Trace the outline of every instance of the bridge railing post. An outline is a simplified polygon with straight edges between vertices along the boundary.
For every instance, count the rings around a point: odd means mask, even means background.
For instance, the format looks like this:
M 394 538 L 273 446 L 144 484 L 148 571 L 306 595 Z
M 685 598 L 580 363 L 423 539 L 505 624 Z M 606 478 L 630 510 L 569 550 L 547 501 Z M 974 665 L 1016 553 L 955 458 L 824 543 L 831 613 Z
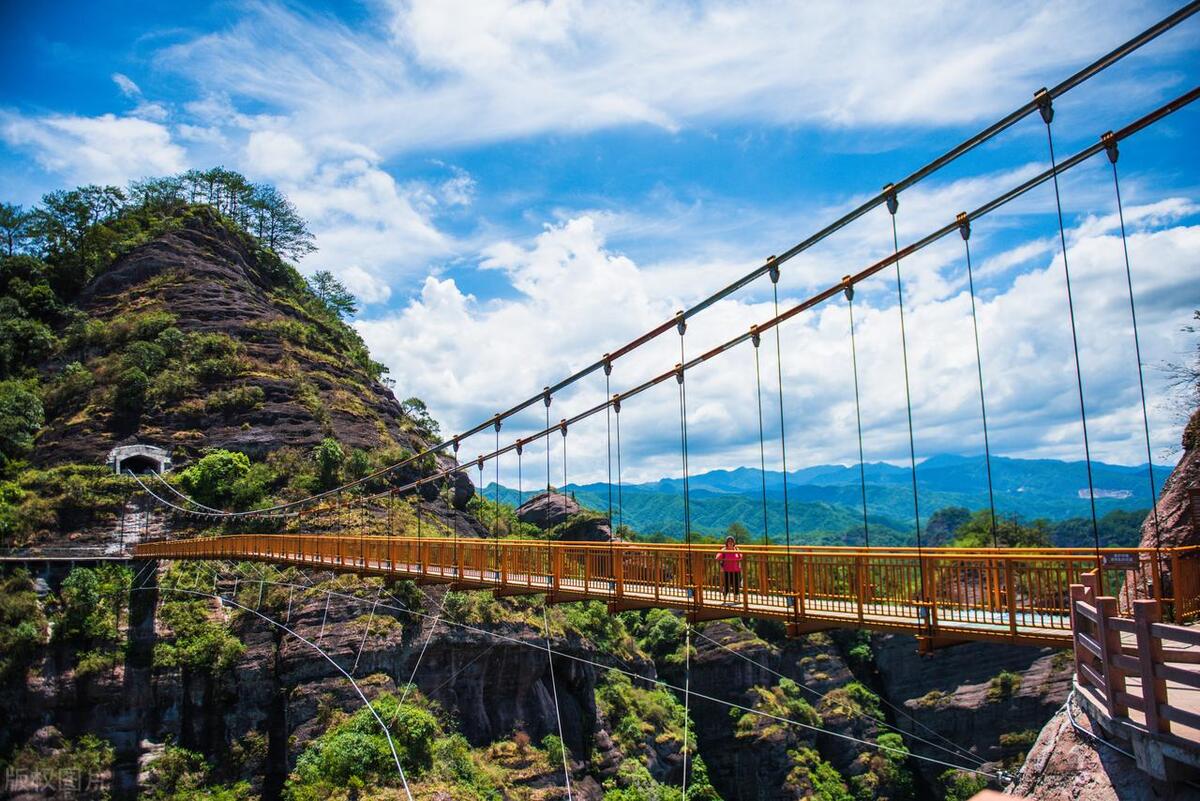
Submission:
M 857 607 L 857 616 L 860 626 L 864 620 L 864 616 L 866 581 L 866 556 L 859 555 L 854 557 L 855 575 L 855 591 Z
M 1162 641 L 1153 634 L 1153 626 L 1162 620 L 1161 604 L 1155 600 L 1134 600 L 1133 607 L 1137 650 L 1140 669 L 1143 704 L 1146 726 L 1149 731 L 1157 733 L 1170 731 L 1170 723 L 1160 716 L 1160 705 L 1168 703 L 1166 681 L 1156 677 L 1155 665 L 1164 663 Z
M 793 618 L 800 621 L 805 615 L 805 595 L 807 591 L 806 572 L 806 565 L 803 554 L 790 554 L 790 570 L 791 576 L 790 589 L 793 594 L 790 605 Z
M 1014 561 L 1010 559 L 1006 559 L 1004 563 L 1005 581 L 1005 589 L 1010 634 L 1015 638 L 1017 635 L 1017 621 L 1016 588 L 1014 577 Z
M 1112 717 L 1124 717 L 1127 713 L 1127 706 L 1118 698 L 1126 692 L 1125 672 L 1114 663 L 1114 657 L 1121 654 L 1121 633 L 1111 624 L 1111 619 L 1119 616 L 1118 600 L 1114 597 L 1095 597 L 1095 604 L 1097 612 L 1097 637 L 1100 650 L 1100 658 L 1104 688 L 1105 701 L 1108 713 Z

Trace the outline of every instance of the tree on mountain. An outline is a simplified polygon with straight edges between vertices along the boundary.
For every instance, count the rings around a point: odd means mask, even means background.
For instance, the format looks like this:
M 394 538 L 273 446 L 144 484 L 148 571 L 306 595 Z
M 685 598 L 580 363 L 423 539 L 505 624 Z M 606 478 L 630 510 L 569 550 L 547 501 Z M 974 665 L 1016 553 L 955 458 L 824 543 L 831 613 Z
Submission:
M 30 219 L 28 215 L 21 206 L 9 203 L 0 203 L 0 239 L 5 249 L 5 255 L 12 257 L 16 252 L 21 242 L 28 237 L 28 231 Z
M 101 223 L 118 213 L 126 199 L 125 193 L 118 187 L 89 185 L 72 190 L 59 190 L 45 195 L 40 206 L 31 214 L 29 233 L 53 268 L 53 287 L 61 297 L 73 297 L 90 278 L 106 255 L 111 233 Z
M 1047 521 L 1040 519 L 1026 524 L 1016 515 L 996 515 L 996 539 L 1000 547 L 1038 548 L 1051 547 L 1050 527 Z M 956 547 L 971 548 L 991 547 L 993 543 L 991 510 L 983 509 L 972 514 L 970 518 L 956 529 L 952 545 Z
M 751 536 L 749 529 L 745 525 L 738 521 L 734 521 L 726 528 L 725 537 L 733 537 L 738 544 L 745 544 L 749 543 Z
M 926 526 L 926 539 L 931 546 L 941 546 L 946 544 L 954 537 L 957 530 L 971 519 L 971 513 L 969 509 L 957 506 L 951 506 L 936 510 L 931 516 Z
M 12 459 L 23 457 L 32 449 L 34 436 L 44 423 L 43 406 L 38 396 L 27 382 L 12 380 L 0 382 L 0 465 Z
M 431 416 L 425 403 L 419 398 L 414 396 L 399 402 L 402 412 L 411 419 L 416 427 L 430 437 L 435 439 L 440 436 L 440 426 Z
M 289 200 L 271 185 L 256 186 L 247 200 L 248 216 L 246 227 L 254 233 L 264 246 L 283 256 L 297 260 L 317 249 L 314 243 L 314 238 L 303 219 Z
M 325 306 L 328 311 L 340 319 L 357 314 L 358 310 L 355 297 L 329 270 L 319 270 L 306 280 L 309 288 L 319 301 Z
M 329 489 L 336 486 L 340 480 L 342 468 L 346 460 L 346 456 L 344 451 L 337 440 L 327 436 L 322 442 L 315 447 L 312 454 L 318 469 L 319 478 L 322 489 Z

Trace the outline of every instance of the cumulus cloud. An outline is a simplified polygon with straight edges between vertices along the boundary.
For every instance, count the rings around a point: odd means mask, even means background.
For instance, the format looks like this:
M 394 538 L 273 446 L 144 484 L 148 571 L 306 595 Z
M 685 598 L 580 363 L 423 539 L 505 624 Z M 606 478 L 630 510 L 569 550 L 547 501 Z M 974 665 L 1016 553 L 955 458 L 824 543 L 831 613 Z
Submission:
M 505 273 L 517 296 L 486 302 L 463 292 L 453 279 L 427 278 L 421 292 L 397 313 L 359 322 L 359 330 L 405 392 L 422 396 L 457 431 L 533 394 L 667 318 L 706 288 L 677 285 L 682 297 L 649 292 L 654 271 L 608 249 L 591 218 L 577 218 L 549 227 L 527 245 L 504 241 L 487 249 L 480 267 Z M 1003 289 L 977 303 L 994 452 L 1003 454 L 1074 459 L 1083 457 L 1061 258 L 1042 253 Z M 1072 233 L 1070 250 L 1093 458 L 1138 462 L 1140 406 L 1119 236 L 1085 226 Z M 983 450 L 969 296 L 961 286 L 905 309 L 918 455 Z M 839 298 L 782 326 L 784 396 L 791 466 L 857 458 L 846 304 Z M 1181 331 L 1200 299 L 1187 266 L 1200 261 L 1200 226 L 1137 229 L 1129 239 L 1141 314 L 1141 341 L 1152 401 L 1169 395 L 1159 364 L 1177 360 L 1195 344 Z M 693 470 L 757 462 L 758 421 L 753 349 L 747 343 L 687 373 L 688 419 Z M 855 306 L 867 459 L 901 461 L 908 456 L 897 309 L 894 300 L 894 274 L 889 271 L 865 284 Z M 674 380 L 625 403 L 621 417 L 628 479 L 678 474 L 678 394 Z M 692 320 L 684 344 L 690 357 L 773 315 L 771 303 L 741 296 L 719 303 Z M 673 331 L 616 364 L 611 390 L 623 391 L 679 362 L 679 338 Z M 603 415 L 570 431 L 571 480 L 602 479 L 607 429 Z M 761 348 L 769 452 L 778 460 L 774 337 L 768 335 Z M 602 374 L 555 398 L 551 421 L 576 413 L 605 397 Z M 1177 438 L 1179 422 L 1166 405 L 1156 402 L 1150 410 L 1156 455 L 1162 457 Z M 540 404 L 505 427 L 504 442 L 545 424 Z M 490 432 L 465 445 L 467 457 L 491 449 Z M 1151 219 L 1156 214 L 1149 208 L 1130 208 L 1130 218 Z M 556 476 L 563 443 L 553 438 Z M 515 481 L 511 458 L 501 477 Z M 780 300 L 785 307 L 800 300 L 789 294 Z M 925 269 L 914 262 L 905 277 Z
M 305 260 L 304 267 L 309 270 L 327 269 L 333 272 L 366 304 L 386 302 L 390 297 L 392 285 L 409 279 L 433 260 L 451 253 L 455 247 L 453 240 L 437 228 L 424 204 L 426 190 L 422 187 L 401 185 L 388 173 L 366 158 L 352 157 L 326 160 L 301 179 L 293 176 L 280 183 L 316 235 L 320 250 Z
M 173 141 L 169 128 L 157 122 L 130 116 L 118 116 L 110 113 L 94 117 L 67 115 L 26 116 L 15 113 L 0 115 L 0 133 L 9 145 L 28 151 L 43 169 L 73 183 L 102 183 L 122 184 L 129 180 L 179 171 L 185 167 L 185 150 Z

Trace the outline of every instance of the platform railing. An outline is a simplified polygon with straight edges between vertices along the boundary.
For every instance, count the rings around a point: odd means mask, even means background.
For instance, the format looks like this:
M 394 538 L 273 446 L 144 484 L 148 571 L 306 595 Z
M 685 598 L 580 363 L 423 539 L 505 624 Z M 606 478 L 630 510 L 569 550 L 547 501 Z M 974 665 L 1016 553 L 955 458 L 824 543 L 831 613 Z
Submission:
M 1117 597 L 1102 594 L 1096 573 L 1088 573 L 1070 588 L 1076 687 L 1094 709 L 1099 709 L 1111 721 L 1129 723 L 1153 735 L 1174 735 L 1193 742 L 1200 741 L 1200 628 L 1163 623 L 1162 602 L 1152 599 L 1135 599 L 1126 614 Z

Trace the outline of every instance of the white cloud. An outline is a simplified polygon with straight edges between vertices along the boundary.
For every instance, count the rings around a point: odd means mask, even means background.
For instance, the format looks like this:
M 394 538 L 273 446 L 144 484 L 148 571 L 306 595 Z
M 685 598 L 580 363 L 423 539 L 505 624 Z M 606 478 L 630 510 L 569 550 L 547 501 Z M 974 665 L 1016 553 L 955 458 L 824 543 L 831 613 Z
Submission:
M 699 4 L 514 0 L 455 2 L 417 0 L 380 5 L 381 24 L 349 27 L 334 18 L 268 2 L 252 5 L 236 26 L 169 48 L 160 59 L 213 95 L 247 100 L 288 118 L 291 128 L 307 136 L 348 135 L 387 155 L 417 148 L 493 141 L 558 131 L 583 131 L 634 123 L 668 129 L 746 118 L 769 124 L 813 123 L 829 127 L 958 124 L 996 115 L 1052 77 L 1067 73 L 1153 17 L 1151 8 L 1118 14 L 1087 0 L 1050 6 L 1022 2 L 968 15 L 950 1 L 916 6 L 878 2 L 860 6 L 850 15 L 840 3 Z M 1169 88 L 1160 82 L 1139 91 L 1156 96 Z
M 712 288 L 670 282 L 684 298 L 647 291 L 661 285 L 653 271 L 607 249 L 592 220 L 580 217 L 548 228 L 527 246 L 505 241 L 487 249 L 481 268 L 505 272 L 518 295 L 485 303 L 461 291 L 453 279 L 428 278 L 421 292 L 394 315 L 358 322 L 360 332 L 406 393 L 422 395 L 453 432 L 531 395 L 671 316 L 675 308 Z M 994 452 L 1008 455 L 1083 458 L 1061 260 L 1043 253 L 1007 287 L 977 302 Z M 1073 232 L 1070 256 L 1094 458 L 1130 463 L 1141 460 L 1139 401 L 1119 236 Z M 906 316 L 918 455 L 982 451 L 969 298 L 963 286 L 909 305 Z M 857 459 L 846 309 L 840 298 L 787 322 L 781 330 L 790 465 Z M 1183 358 L 1196 344 L 1179 331 L 1200 301 L 1192 276 L 1200 254 L 1200 226 L 1180 226 L 1136 233 L 1129 238 L 1157 458 L 1177 441 L 1179 422 L 1161 401 L 1170 393 L 1158 365 Z M 757 462 L 757 412 L 752 348 L 745 344 L 687 373 L 692 470 Z M 865 284 L 855 304 L 867 459 L 906 460 L 907 444 L 897 313 L 890 270 Z M 627 480 L 678 473 L 678 396 L 672 380 L 626 403 L 621 416 Z M 772 315 L 770 303 L 739 299 L 723 301 L 692 320 L 685 342 L 689 358 Z M 611 389 L 622 392 L 679 361 L 679 339 L 672 331 L 616 364 Z M 570 430 L 571 480 L 599 479 L 605 473 L 605 423 L 603 415 Z M 777 457 L 774 336 L 766 336 L 762 350 L 769 459 Z M 554 400 L 551 421 L 576 413 L 603 398 L 604 378 L 598 374 Z M 502 443 L 527 434 L 544 423 L 540 404 L 505 426 Z M 464 446 L 466 457 L 492 449 L 491 431 Z M 913 260 L 906 269 L 906 281 L 927 268 Z M 513 460 L 507 460 L 501 478 L 515 482 Z M 1153 212 L 1134 207 L 1130 218 L 1149 218 Z M 556 475 L 561 442 L 554 438 Z M 785 307 L 799 300 L 789 295 L 781 300 Z
M 127 76 L 121 73 L 114 73 L 112 76 L 113 81 L 127 98 L 136 99 L 140 99 L 142 95 L 140 87 L 131 79 Z
M 185 150 L 173 142 L 169 129 L 160 123 L 135 117 L 106 114 L 94 117 L 59 115 L 29 117 L 14 113 L 0 115 L 0 134 L 12 146 L 30 152 L 43 169 L 73 183 L 105 183 L 122 184 L 132 179 L 177 172 L 185 167 Z
M 280 185 L 308 221 L 321 250 L 304 260 L 305 270 L 327 269 L 339 276 L 364 304 L 381 303 L 391 296 L 391 286 L 411 279 L 434 259 L 449 255 L 455 247 L 453 240 L 440 231 L 431 220 L 429 209 L 423 207 L 426 191 L 422 186 L 401 186 L 389 174 L 367 159 L 354 157 L 328 160 L 297 182 L 282 181 Z
M 272 179 L 302 180 L 312 169 L 314 165 L 305 146 L 295 138 L 285 133 L 268 130 L 251 132 L 247 143 L 245 157 L 250 173 Z

